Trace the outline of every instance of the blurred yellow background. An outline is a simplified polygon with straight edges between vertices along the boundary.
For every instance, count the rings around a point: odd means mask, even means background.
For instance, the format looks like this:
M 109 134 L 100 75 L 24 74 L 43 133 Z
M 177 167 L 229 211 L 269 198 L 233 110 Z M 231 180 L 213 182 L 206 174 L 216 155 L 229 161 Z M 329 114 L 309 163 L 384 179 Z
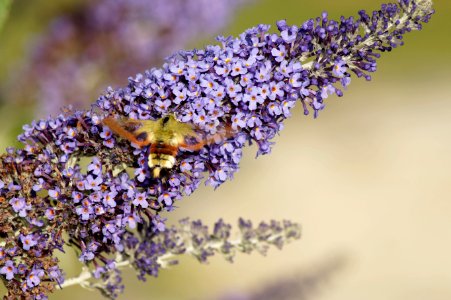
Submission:
M 173 222 L 187 216 L 211 224 L 221 217 L 234 224 L 240 216 L 254 220 L 287 219 L 302 222 L 304 236 L 281 251 L 272 248 L 266 257 L 238 255 L 235 264 L 226 263 L 220 256 L 215 258 L 207 265 L 201 265 L 191 258 L 182 258 L 179 266 L 162 271 L 158 279 L 151 278 L 145 283 L 138 281 L 132 271 L 125 271 L 125 292 L 119 299 L 159 299 L 163 300 L 213 299 L 219 294 L 232 291 L 257 290 L 273 280 L 298 272 L 308 272 L 330 257 L 343 254 L 349 263 L 311 299 L 322 300 L 390 300 L 394 299 L 433 300 L 451 299 L 451 90 L 451 41 L 451 2 L 442 0 L 435 4 L 436 13 L 423 30 L 405 35 L 405 46 L 382 55 L 372 82 L 354 78 L 343 98 L 329 98 L 325 109 L 316 120 L 304 116 L 298 106 L 287 123 L 270 155 L 254 159 L 256 148 L 247 148 L 239 171 L 233 181 L 228 182 L 215 191 L 209 187 L 201 187 L 194 195 L 179 202 L 179 208 L 168 216 Z M 332 18 L 355 15 L 359 9 L 376 10 L 383 1 L 367 0 L 303 0 L 257 1 L 242 9 L 231 26 L 219 34 L 235 35 L 259 23 L 275 24 L 276 20 L 287 18 L 288 24 L 298 24 L 327 10 Z M 24 50 L 20 48 L 31 33 L 42 29 L 50 17 L 63 7 L 70 7 L 71 1 L 65 0 L 53 8 L 54 2 L 37 0 L 32 2 L 18 1 L 20 9 L 14 9 L 0 36 L 0 78 L 7 78 L 7 62 L 20 57 Z M 32 112 L 19 110 L 12 104 L 6 104 L 0 112 L 0 141 L 2 149 L 14 143 L 14 136 L 23 124 L 32 121 Z M 74 286 L 53 294 L 50 299 L 102 299 L 101 295 Z M 79 271 L 76 257 L 72 254 L 62 260 L 69 275 L 75 275 Z M 212 39 L 191 44 L 197 48 L 214 41 Z

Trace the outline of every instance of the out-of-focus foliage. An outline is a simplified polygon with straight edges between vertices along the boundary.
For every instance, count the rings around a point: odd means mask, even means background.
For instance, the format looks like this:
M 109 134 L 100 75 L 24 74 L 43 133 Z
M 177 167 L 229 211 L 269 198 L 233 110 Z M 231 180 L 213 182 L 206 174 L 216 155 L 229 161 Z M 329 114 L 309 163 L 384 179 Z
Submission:
M 297 271 L 296 273 L 274 278 L 260 283 L 250 291 L 244 292 L 229 292 L 216 299 L 220 300 L 303 300 L 316 299 L 316 296 L 330 287 L 330 282 L 333 277 L 347 265 L 347 259 L 343 256 L 337 256 L 323 261 L 312 268 Z
M 10 0 L 0 0 L 0 31 L 5 21 L 8 16 L 10 7 L 12 1 Z
M 150 66 L 156 66 L 170 53 L 183 48 L 191 41 L 216 33 L 233 19 L 233 14 L 238 6 L 251 1 L 243 0 L 193 0 L 189 1 L 141 0 L 95 0 L 84 2 L 72 10 L 52 19 L 48 27 L 27 44 L 27 55 L 21 60 L 21 66 L 15 66 L 11 75 L 3 85 L 4 100 L 25 103 L 38 103 L 39 117 L 60 113 L 63 106 L 72 105 L 77 108 L 86 108 L 109 86 L 124 85 L 128 76 L 132 76 Z

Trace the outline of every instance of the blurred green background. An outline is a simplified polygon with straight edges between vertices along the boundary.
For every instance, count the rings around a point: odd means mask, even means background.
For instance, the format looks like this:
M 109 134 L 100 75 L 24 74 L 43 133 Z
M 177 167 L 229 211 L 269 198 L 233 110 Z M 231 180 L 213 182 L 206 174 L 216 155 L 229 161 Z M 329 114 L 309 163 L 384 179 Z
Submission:
M 343 253 L 348 259 L 348 265 L 313 298 L 318 300 L 387 299 L 432 300 L 451 299 L 451 203 L 450 199 L 451 157 L 451 71 L 451 2 L 442 0 L 435 4 L 436 13 L 423 31 L 410 33 L 405 38 L 405 46 L 383 55 L 371 82 L 354 79 L 343 99 L 329 98 L 325 109 L 316 120 L 304 116 L 298 106 L 278 139 L 271 155 L 254 160 L 256 149 L 249 148 L 233 181 L 228 182 L 215 191 L 208 187 L 201 187 L 194 195 L 179 202 L 179 208 L 169 216 L 174 221 L 187 216 L 211 224 L 221 217 L 234 224 L 240 216 L 256 221 L 285 218 L 303 223 L 303 238 L 280 251 L 271 249 L 267 257 L 239 255 L 233 265 L 218 257 L 205 266 L 189 258 L 183 258 L 179 266 L 163 271 L 158 279 L 151 278 L 145 283 L 138 281 L 132 271 L 125 271 L 125 292 L 119 299 L 211 299 L 224 292 L 254 290 L 271 280 L 297 272 L 307 272 L 326 259 Z M 235 35 L 259 23 L 275 24 L 277 20 L 286 18 L 289 23 L 298 24 L 327 10 L 332 18 L 356 14 L 359 9 L 375 10 L 384 1 L 366 0 L 302 0 L 258 1 L 240 10 L 231 26 L 219 34 Z M 32 36 L 44 29 L 52 17 L 77 5 L 77 1 L 16 0 L 9 17 L 0 35 L 0 81 L 7 78 L 14 60 L 19 60 L 26 50 L 25 45 Z M 33 117 L 33 107 L 19 107 L 1 98 L 3 104 L 0 111 L 0 141 L 2 148 L 16 144 L 15 137 L 24 123 L 29 123 Z M 51 299 L 103 299 L 98 293 L 72 287 L 52 294 Z M 76 257 L 69 252 L 62 260 L 69 277 L 79 271 Z M 192 47 L 199 47 L 212 42 L 213 38 L 207 41 L 193 41 Z

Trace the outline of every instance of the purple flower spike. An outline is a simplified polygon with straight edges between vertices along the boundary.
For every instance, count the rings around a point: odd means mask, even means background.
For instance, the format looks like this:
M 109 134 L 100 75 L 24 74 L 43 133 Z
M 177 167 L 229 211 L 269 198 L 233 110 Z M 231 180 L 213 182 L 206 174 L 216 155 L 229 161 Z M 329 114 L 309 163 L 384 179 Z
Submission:
M 326 14 L 293 27 L 278 21 L 279 34 L 269 32 L 269 26 L 262 25 L 249 29 L 237 38 L 217 38 L 220 44 L 190 51 L 180 51 L 168 58 L 162 68 L 154 68 L 130 78 L 127 87 L 107 90 L 88 111 L 69 111 L 56 117 L 33 121 L 17 139 L 25 145 L 24 149 L 9 148 L 0 158 L 0 194 L 2 234 L 0 270 L 8 289 L 7 297 L 12 299 L 45 298 L 63 278 L 54 252 L 70 245 L 79 250 L 81 262 L 100 279 L 93 285 L 112 299 L 123 289 L 119 268 L 128 264 L 138 270 L 140 280 L 147 275 L 156 276 L 160 268 L 171 264 L 163 258 L 189 252 L 202 261 L 218 251 L 231 260 L 236 249 L 265 251 L 265 243 L 281 247 L 287 241 L 299 237 L 299 227 L 287 221 L 263 223 L 256 228 L 249 222 L 242 220 L 239 225 L 243 237 L 238 243 L 229 241 L 229 226 L 219 221 L 212 236 L 201 222 L 182 222 L 180 231 L 166 226 L 166 216 L 177 207 L 177 201 L 192 193 L 203 183 L 216 187 L 233 177 L 238 170 L 244 146 L 257 145 L 257 156 L 270 153 L 276 138 L 296 104 L 301 104 L 305 114 L 312 112 L 315 118 L 333 94 L 341 96 L 352 75 L 370 79 L 370 73 L 376 71 L 376 61 L 382 52 L 387 52 L 402 44 L 402 36 L 428 22 L 433 11 L 429 0 L 401 0 L 396 4 L 384 5 L 372 15 L 360 10 L 358 18 L 330 20 Z M 193 135 L 181 133 L 169 138 L 167 145 L 160 143 L 140 147 L 140 142 L 157 137 L 158 142 L 161 131 L 146 123 L 143 132 L 136 137 L 126 132 L 136 130 L 132 121 L 121 129 L 113 122 L 104 122 L 105 118 L 145 120 L 156 120 L 165 127 L 170 117 L 193 128 Z M 161 171 L 152 167 L 156 147 L 160 152 Z M 116 22 L 107 14 L 97 22 Z

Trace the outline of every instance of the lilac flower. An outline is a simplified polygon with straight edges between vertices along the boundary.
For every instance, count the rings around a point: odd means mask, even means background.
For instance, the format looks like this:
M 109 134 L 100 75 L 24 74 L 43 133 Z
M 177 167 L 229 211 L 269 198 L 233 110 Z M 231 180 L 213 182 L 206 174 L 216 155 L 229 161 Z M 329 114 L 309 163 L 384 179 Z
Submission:
M 277 48 L 273 48 L 271 51 L 272 55 L 274 56 L 276 61 L 279 62 L 283 61 L 285 57 L 286 53 L 286 50 L 284 45 L 279 45 L 279 47 Z
M 94 213 L 97 215 L 101 215 L 105 213 L 105 210 L 103 206 L 97 205 L 95 206 L 94 207 Z
M 44 271 L 41 269 L 33 269 L 28 276 L 27 281 L 26 281 L 28 286 L 31 287 L 37 286 L 40 284 L 41 280 L 41 279 L 44 275 Z
M 55 266 L 48 268 L 48 272 L 50 279 L 56 280 L 55 281 L 59 284 L 60 284 L 64 282 L 64 276 L 60 269 L 56 266 Z
M 246 123 L 244 120 L 245 115 L 243 113 L 239 112 L 234 116 L 232 118 L 232 129 L 237 130 L 240 128 L 244 128 L 246 124 Z
M 232 67 L 232 71 L 230 75 L 232 76 L 243 75 L 247 73 L 248 72 L 247 68 L 244 67 L 242 61 L 238 60 L 237 63 L 236 61 Z
M 149 70 L 145 75 L 139 75 L 131 81 L 128 88 L 116 91 L 111 90 L 97 102 L 98 107 L 112 113 L 120 114 L 141 115 L 140 105 L 145 104 L 147 113 L 154 119 L 162 118 L 161 112 L 153 105 L 159 100 L 157 95 L 152 99 L 135 99 L 137 108 L 135 112 L 126 113 L 120 103 L 116 101 L 116 107 L 111 106 L 111 99 L 127 97 L 132 101 L 134 92 L 145 86 L 149 88 L 156 87 L 151 94 L 156 95 L 160 89 L 166 90 L 163 95 L 173 102 L 166 110 L 181 116 L 193 116 L 189 119 L 199 127 L 215 133 L 215 127 L 230 122 L 231 128 L 239 132 L 246 132 L 245 138 L 248 142 L 257 141 L 259 147 L 258 154 L 270 152 L 271 139 L 277 134 L 283 120 L 291 115 L 291 109 L 299 98 L 307 114 L 309 105 L 316 115 L 325 107 L 324 100 L 332 93 L 341 96 L 342 93 L 335 84 L 350 76 L 343 67 L 347 65 L 351 69 L 360 74 L 374 71 L 374 51 L 387 49 L 384 44 L 370 42 L 372 34 L 383 40 L 392 40 L 390 31 L 383 33 L 377 28 L 390 26 L 386 19 L 375 17 L 370 21 L 364 12 L 358 22 L 344 18 L 340 23 L 328 20 L 326 14 L 316 21 L 305 22 L 300 28 L 288 27 L 285 22 L 278 22 L 279 31 L 284 32 L 283 38 L 268 34 L 268 26 L 261 25 L 246 32 L 238 39 L 220 38 L 224 48 L 213 46 L 197 51 L 187 51 L 173 57 L 160 69 Z M 224 152 L 219 150 L 221 145 L 209 145 L 209 156 L 205 156 L 202 151 L 191 156 L 205 165 L 199 173 L 205 172 L 208 164 L 209 179 L 207 183 L 216 186 L 229 178 L 237 170 L 238 156 L 231 158 Z M 361 23 L 370 24 L 371 31 L 366 38 L 336 47 L 331 47 L 331 51 L 318 62 L 304 62 L 306 55 L 313 49 L 321 49 L 322 43 L 353 38 Z M 226 91 L 227 97 L 221 92 L 222 101 L 227 104 L 227 111 L 223 111 L 221 117 L 207 114 L 206 110 L 213 109 L 217 106 L 210 96 L 216 91 Z M 200 96 L 193 102 L 179 96 L 181 91 L 196 82 L 200 87 Z M 186 74 L 193 65 L 204 65 L 197 80 L 188 83 L 173 74 Z M 140 164 L 141 168 L 136 170 L 137 180 L 144 183 L 149 176 L 145 164 Z M 397 16 L 398 6 L 383 6 L 380 13 L 392 17 Z M 216 66 L 223 66 L 224 62 L 219 58 L 225 57 L 231 67 L 231 73 L 217 72 Z M 245 145 L 240 139 L 243 135 L 237 135 L 229 142 L 236 149 L 240 149 Z M 186 182 L 187 186 L 197 181 L 198 173 L 191 171 Z M 252 64 L 253 68 L 246 68 L 244 61 L 251 57 L 259 57 Z M 173 191 L 174 186 L 169 185 L 159 192 L 159 197 Z M 406 23 L 403 33 L 419 27 L 415 24 Z M 181 164 L 177 164 L 172 173 L 186 172 L 185 168 L 181 171 Z M 355 52 L 356 43 L 359 43 L 359 53 Z M 361 63 L 362 60 L 368 62 L 369 67 Z M 429 17 L 425 15 L 422 21 L 427 21 Z M 252 47 L 248 44 L 252 39 Z M 142 151 L 141 158 L 146 155 Z M 183 162 L 183 154 L 179 160 Z
M 89 198 L 90 201 L 95 202 L 100 202 L 102 199 L 103 195 L 101 191 L 96 191 L 98 192 L 94 192 L 90 194 L 88 198 Z M 112 194 L 111 194 L 110 197 L 114 195 Z
M 137 213 L 132 214 L 134 215 L 130 215 L 126 217 L 126 224 L 132 229 L 136 228 L 136 224 L 141 221 L 141 219 Z
M 58 187 L 57 189 L 50 189 L 48 192 L 49 196 L 54 199 L 58 199 L 60 195 L 60 191 Z
M 26 203 L 24 198 L 13 198 L 8 202 L 10 203 L 12 207 L 15 212 L 19 212 L 24 208 Z
M 346 71 L 347 69 L 344 61 L 340 60 L 341 61 L 336 62 L 333 67 L 333 74 L 338 77 L 342 77 Z
M 179 86 L 173 89 L 172 92 L 175 96 L 174 103 L 178 104 L 187 99 L 187 90 L 183 85 L 179 85 Z
M 107 206 L 112 207 L 112 208 L 116 207 L 116 203 L 115 198 L 118 193 L 117 192 L 113 190 L 105 195 L 103 202 L 104 205 Z
M 54 208 L 48 208 L 45 213 L 45 216 L 50 220 L 52 220 L 55 216 L 56 213 Z
M 9 202 L 12 207 L 14 211 L 18 213 L 20 217 L 24 217 L 27 215 L 27 211 L 31 209 L 31 205 L 30 205 L 25 202 L 25 198 L 21 197 L 17 197 L 19 198 L 12 198 Z
M 92 174 L 97 175 L 99 175 L 101 173 L 102 169 L 101 161 L 96 157 L 94 157 L 91 163 L 88 165 L 87 170 L 92 172 Z
M 135 171 L 135 175 L 137 175 L 137 177 L 136 177 L 138 181 L 143 182 L 147 177 L 147 173 L 145 168 L 137 168 Z
M 114 140 L 112 139 L 108 139 L 104 141 L 103 140 L 103 145 L 104 145 L 109 148 L 113 148 L 115 145 Z
M 290 43 L 294 42 L 296 38 L 296 34 L 298 30 L 298 28 L 297 26 L 293 26 L 290 28 L 288 28 L 284 30 L 281 32 L 281 36 L 286 43 Z M 286 23 L 283 19 L 283 21 L 279 21 L 277 25 L 280 27 L 286 28 Z
M 71 195 L 72 199 L 74 203 L 78 203 L 82 200 L 83 196 L 83 194 L 79 192 L 75 191 L 73 191 Z M 80 185 L 83 185 L 83 189 L 84 189 L 84 185 L 83 181 L 79 181 L 78 183 L 77 181 L 77 188 L 80 189 Z
M 60 145 L 61 150 L 68 154 L 73 152 L 75 150 L 76 146 L 75 142 L 71 141 L 67 141 Z
M 87 262 L 93 260 L 95 258 L 95 254 L 91 251 L 83 251 L 79 258 L 80 261 L 83 262 Z
M 159 202 L 162 202 L 168 207 L 172 206 L 173 200 L 172 201 L 173 196 L 172 193 L 164 193 L 160 195 L 158 199 Z
M 6 275 L 5 276 L 7 280 L 11 280 L 17 272 L 17 268 L 14 266 L 14 262 L 11 260 L 7 260 L 3 267 L 0 270 L 0 274 Z
M 227 92 L 230 97 L 234 97 L 239 93 L 242 91 L 242 87 L 234 82 L 234 81 L 229 78 L 227 78 L 226 80 L 225 78 L 226 90 Z
M 207 262 L 210 257 L 217 253 L 223 255 L 226 260 L 232 262 L 237 251 L 249 253 L 253 251 L 258 251 L 262 254 L 265 254 L 271 244 L 280 247 L 287 243 L 300 237 L 300 225 L 289 222 L 279 222 L 273 221 L 268 223 L 262 222 L 257 226 L 253 226 L 251 222 L 240 219 L 239 223 L 240 231 L 240 238 L 232 244 L 231 237 L 231 225 L 226 223 L 222 219 L 216 222 L 212 231 L 200 221 L 191 221 L 184 219 L 179 222 L 179 228 L 175 227 L 170 227 L 165 231 L 161 231 L 155 236 L 153 242 L 144 236 L 140 241 L 128 234 L 128 239 L 134 241 L 130 246 L 138 249 L 135 253 L 135 258 L 134 262 L 141 274 L 140 279 L 147 275 L 158 276 L 158 264 L 164 264 L 164 261 L 158 260 L 158 256 L 164 254 L 168 255 L 172 253 L 185 253 L 193 255 L 201 262 Z M 168 241 L 178 241 L 174 243 Z M 185 246 L 190 244 L 190 248 Z
M 245 94 L 242 101 L 250 103 L 248 105 L 248 109 L 252 111 L 257 109 L 257 107 L 258 105 L 263 103 L 264 101 L 263 97 L 260 96 L 257 90 L 255 90 L 249 95 L 250 94 Z
M 329 85 L 325 86 L 321 89 L 321 93 L 320 94 L 322 99 L 324 99 L 328 98 L 329 95 L 332 95 L 336 93 L 336 90 L 334 86 L 332 85 Z
M 171 102 L 171 101 L 166 99 L 166 100 L 163 101 L 158 99 L 155 103 L 156 107 L 156 111 L 157 110 L 162 113 L 166 112 L 168 107 L 170 106 Z
M 20 185 L 16 184 L 15 185 L 12 181 L 8 186 L 8 190 L 11 191 L 20 191 L 22 187 Z
M 133 204 L 136 206 L 141 206 L 142 208 L 146 208 L 148 207 L 148 203 L 146 199 L 146 194 L 144 193 L 138 193 L 135 195 L 135 199 L 133 200 Z
M 32 234 L 28 234 L 30 235 L 20 235 L 20 239 L 22 243 L 22 248 L 27 251 L 31 249 L 30 248 L 36 245 L 37 245 L 37 241 L 35 239 Z
M 93 212 L 93 208 L 90 206 L 81 206 L 76 208 L 76 213 L 81 216 L 81 219 L 85 221 L 88 220 Z
M 100 137 L 104 139 L 105 140 L 109 140 L 112 136 L 113 133 L 112 132 L 108 127 L 104 127 L 102 133 L 101 132 Z
M 34 191 L 39 191 L 43 189 L 43 185 L 45 181 L 44 180 L 43 178 L 39 178 L 38 180 L 38 184 L 37 182 L 32 188 Z
M 94 178 L 92 175 L 88 175 L 85 181 L 84 182 L 84 188 L 87 190 L 92 190 L 96 191 L 100 190 L 100 186 L 99 186 L 103 181 L 101 176 L 98 176 Z

